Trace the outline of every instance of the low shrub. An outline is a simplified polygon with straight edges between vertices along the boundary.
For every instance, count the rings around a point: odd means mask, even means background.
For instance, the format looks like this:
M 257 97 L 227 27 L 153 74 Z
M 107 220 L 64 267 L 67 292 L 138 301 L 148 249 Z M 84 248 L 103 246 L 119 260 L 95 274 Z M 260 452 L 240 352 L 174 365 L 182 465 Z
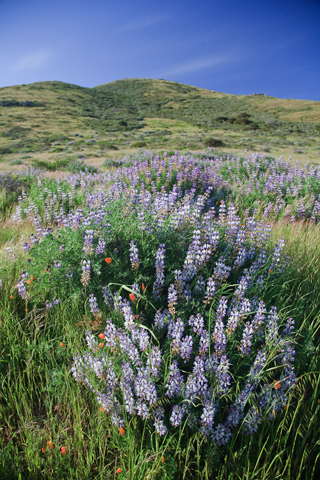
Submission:
M 131 147 L 136 148 L 142 148 L 146 146 L 147 144 L 146 142 L 142 141 L 138 141 L 133 143 L 132 142 Z
M 207 147 L 222 147 L 226 146 L 224 142 L 225 141 L 223 141 L 219 139 L 212 138 L 208 138 L 204 140 L 204 145 Z

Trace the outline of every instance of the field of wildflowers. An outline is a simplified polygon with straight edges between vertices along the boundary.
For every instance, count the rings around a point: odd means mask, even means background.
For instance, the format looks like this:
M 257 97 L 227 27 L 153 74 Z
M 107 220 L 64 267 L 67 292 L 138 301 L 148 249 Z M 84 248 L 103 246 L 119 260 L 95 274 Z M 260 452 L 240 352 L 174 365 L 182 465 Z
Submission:
M 49 180 L 33 171 L 21 175 L 15 206 L 2 225 L 13 233 L 1 239 L 1 321 L 0 472 L 3 479 L 107 479 L 111 478 L 136 479 L 246 479 L 314 479 L 320 473 L 320 377 L 319 335 L 320 319 L 320 168 L 305 164 L 303 168 L 262 155 L 218 155 L 208 149 L 207 154 L 129 156 L 119 161 L 119 167 L 104 173 L 82 172 L 66 175 L 63 179 Z M 9 173 L 2 177 L 13 181 Z

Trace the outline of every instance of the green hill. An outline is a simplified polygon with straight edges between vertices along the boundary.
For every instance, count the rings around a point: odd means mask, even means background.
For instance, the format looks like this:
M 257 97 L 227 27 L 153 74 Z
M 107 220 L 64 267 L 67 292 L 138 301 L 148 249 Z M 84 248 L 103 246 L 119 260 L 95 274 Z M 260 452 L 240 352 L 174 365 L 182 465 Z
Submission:
M 163 80 L 125 79 L 98 86 L 92 89 L 54 81 L 0 88 L 0 170 L 19 163 L 44 165 L 53 162 L 63 165 L 67 160 L 83 157 L 100 167 L 106 158 L 133 152 L 140 148 L 159 150 L 204 150 L 207 146 L 230 151 L 251 150 L 269 153 L 274 156 L 291 154 L 297 159 L 318 163 L 320 159 L 320 102 L 300 100 L 280 99 L 259 94 L 243 96 L 231 95 Z

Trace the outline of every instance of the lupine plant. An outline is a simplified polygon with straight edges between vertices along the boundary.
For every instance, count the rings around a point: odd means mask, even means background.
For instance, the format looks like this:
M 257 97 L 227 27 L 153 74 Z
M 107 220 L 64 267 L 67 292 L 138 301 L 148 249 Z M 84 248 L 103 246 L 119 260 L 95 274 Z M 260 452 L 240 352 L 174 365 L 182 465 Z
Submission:
M 54 181 L 39 177 L 18 201 L 16 214 L 10 220 L 18 229 L 35 225 L 31 237 L 24 237 L 22 257 L 10 274 L 0 264 L 0 294 L 6 318 L 1 339 L 3 357 L 0 371 L 4 398 L 11 405 L 25 391 L 23 405 L 8 410 L 6 451 L 0 458 L 0 475 L 12 448 L 17 448 L 15 459 L 22 458 L 18 436 L 29 446 L 33 428 L 42 434 L 34 433 L 35 443 L 23 457 L 22 476 L 27 471 L 36 478 L 51 478 L 52 470 L 63 478 L 99 478 L 220 478 L 227 478 L 231 471 L 235 478 L 272 478 L 303 478 L 304 470 L 312 477 L 318 466 L 317 414 L 320 388 L 317 338 L 319 298 L 316 287 L 319 184 L 319 168 L 308 166 L 300 168 L 256 154 L 239 158 L 233 155 L 146 155 L 120 160 L 117 171 L 95 174 L 83 172 Z M 297 249 L 291 237 L 297 231 L 302 246 L 313 233 L 308 265 L 301 253 L 296 267 Z M 54 424 L 56 441 L 64 447 L 53 457 L 45 448 Z M 38 408 L 36 418 L 32 407 L 26 415 L 31 395 Z M 17 417 L 18 419 L 12 442 L 9 430 Z M 4 366 L 11 365 L 7 375 Z
M 30 256 L 30 272 L 33 276 L 32 289 L 25 286 L 29 273 L 23 271 L 16 287 L 21 298 L 44 303 L 48 310 L 78 293 L 84 296 L 91 314 L 106 324 L 100 335 L 102 343 L 89 330 L 86 335 L 87 351 L 81 352 L 75 357 L 72 369 L 75 379 L 88 385 L 99 403 L 115 425 L 123 428 L 132 416 L 151 424 L 160 437 L 176 430 L 199 431 L 218 445 L 226 445 L 235 430 L 248 434 L 255 432 L 261 423 L 272 420 L 286 405 L 289 393 L 295 387 L 293 327 L 292 319 L 280 318 L 275 307 L 267 308 L 263 298 L 265 284 L 285 270 L 287 259 L 283 254 L 284 242 L 281 238 L 272 253 L 266 248 L 271 228 L 263 218 L 259 220 L 247 210 L 241 217 L 232 201 L 230 181 L 223 179 L 223 162 L 197 161 L 176 155 L 171 158 L 152 157 L 105 177 L 101 175 L 80 176 L 83 187 L 92 181 L 101 187 L 86 193 L 86 207 L 63 210 L 45 210 L 43 218 L 36 210 L 32 211 L 37 232 L 24 247 Z M 67 179 L 77 188 L 73 176 Z
M 277 249 L 270 262 L 265 264 L 253 259 L 241 273 L 239 281 L 231 285 L 227 283 L 227 275 L 238 265 L 227 268 L 220 257 L 212 271 L 218 285 L 215 291 L 205 289 L 201 291 L 186 287 L 189 270 L 182 270 L 180 285 L 171 284 L 168 288 L 168 295 L 157 295 L 167 308 L 157 310 L 150 318 L 139 316 L 140 310 L 135 304 L 137 300 L 143 304 L 149 302 L 147 295 L 137 293 L 137 288 L 131 301 L 122 297 L 119 290 L 114 296 L 113 302 L 106 302 L 110 309 L 106 312 L 105 327 L 99 336 L 103 340 L 102 344 L 89 330 L 86 335 L 87 351 L 76 356 L 72 369 L 75 379 L 87 385 L 96 396 L 98 402 L 116 426 L 125 427 L 131 416 L 137 416 L 153 425 L 160 437 L 183 426 L 184 431 L 197 429 L 219 445 L 227 443 L 235 429 L 240 428 L 243 433 L 248 434 L 255 432 L 261 422 L 273 420 L 278 412 L 287 406 L 289 392 L 294 388 L 296 381 L 293 364 L 295 353 L 292 337 L 294 326 L 292 318 L 281 321 L 275 307 L 267 311 L 265 303 L 255 295 L 257 270 L 267 270 L 279 253 Z M 95 298 L 94 303 L 90 300 L 92 313 L 96 314 L 99 310 Z M 159 283 L 157 274 L 154 284 L 156 293 Z M 196 252 L 192 262 L 197 262 Z M 158 262 L 158 257 L 155 264 L 156 273 Z

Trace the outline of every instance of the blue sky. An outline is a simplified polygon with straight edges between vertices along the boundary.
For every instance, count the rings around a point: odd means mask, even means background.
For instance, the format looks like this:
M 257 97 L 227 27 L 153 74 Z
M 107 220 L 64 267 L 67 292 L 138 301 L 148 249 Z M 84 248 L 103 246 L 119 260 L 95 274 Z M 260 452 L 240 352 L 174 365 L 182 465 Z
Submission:
M 50 80 L 56 80 L 89 87 L 125 78 L 160 78 L 231 94 L 265 93 L 275 97 L 320 100 L 320 0 L 219 0 L 164 0 L 157 2 L 142 0 L 68 0 L 48 2 L 44 0 L 0 0 L 0 87 Z

